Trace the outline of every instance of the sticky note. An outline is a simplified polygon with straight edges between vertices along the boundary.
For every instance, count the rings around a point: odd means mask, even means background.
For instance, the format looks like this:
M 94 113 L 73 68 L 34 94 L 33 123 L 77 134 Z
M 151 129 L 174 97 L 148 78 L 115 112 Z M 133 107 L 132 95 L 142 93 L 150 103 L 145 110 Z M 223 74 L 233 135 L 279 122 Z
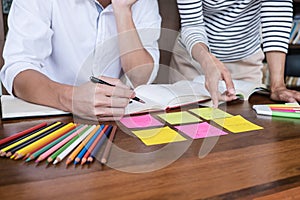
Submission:
M 182 112 L 179 112 L 167 113 L 156 115 L 171 124 L 179 124 L 190 123 L 194 123 L 202 121 L 202 120 L 191 114 L 186 111 Z
M 256 125 L 239 115 L 235 116 L 229 118 L 217 119 L 212 120 L 221 126 L 234 133 L 238 133 L 243 132 L 257 130 L 263 129 L 264 128 L 257 125 Z
M 213 126 L 206 122 L 202 122 L 204 123 L 190 124 L 178 126 L 175 126 L 175 128 L 179 130 L 193 139 L 204 138 L 208 137 L 224 135 L 228 134 L 220 129 Z
M 139 139 L 148 146 L 152 145 L 163 144 L 174 142 L 185 141 L 186 139 L 177 132 L 169 127 L 162 127 L 164 128 L 145 129 L 144 130 L 132 131 Z
M 217 119 L 219 118 L 223 118 L 232 117 L 232 115 L 221 110 L 216 108 L 212 108 L 208 107 L 210 108 L 200 108 L 190 109 L 189 111 L 194 113 L 199 116 L 207 120 Z
M 163 124 L 149 114 L 145 114 L 147 115 L 143 115 L 135 116 L 125 117 L 120 120 L 120 122 L 128 128 L 140 128 L 147 127 L 158 126 L 162 126 Z

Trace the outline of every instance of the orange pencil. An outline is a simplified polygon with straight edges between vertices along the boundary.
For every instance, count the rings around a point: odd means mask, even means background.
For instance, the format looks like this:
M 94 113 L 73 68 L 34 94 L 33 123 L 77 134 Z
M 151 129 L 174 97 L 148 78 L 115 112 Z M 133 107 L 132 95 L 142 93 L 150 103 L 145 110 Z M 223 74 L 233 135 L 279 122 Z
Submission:
M 113 140 L 114 139 L 117 128 L 117 126 L 114 126 L 108 140 L 104 151 L 103 154 L 102 158 L 100 162 L 103 164 L 106 164 L 108 159 L 109 152 L 110 152 Z
M 100 127 L 100 125 L 97 125 L 93 130 L 79 145 L 69 156 L 66 162 L 66 165 L 70 164 L 75 158 L 77 155 L 81 150 L 93 136 Z
M 109 126 L 110 125 L 105 125 L 104 127 L 96 138 L 93 142 L 89 149 L 87 151 L 82 158 L 81 163 L 81 165 L 85 164 L 87 160 L 87 159 L 97 144 L 101 138 L 102 137 Z
M 16 152 L 16 154 L 14 158 L 15 160 L 18 159 L 22 158 L 22 157 L 31 152 L 35 149 L 39 147 L 43 146 L 49 142 L 49 140 L 52 140 L 58 136 L 62 135 L 76 127 L 77 126 L 73 123 L 68 123 L 68 124 L 50 134 L 39 140 L 23 148 Z

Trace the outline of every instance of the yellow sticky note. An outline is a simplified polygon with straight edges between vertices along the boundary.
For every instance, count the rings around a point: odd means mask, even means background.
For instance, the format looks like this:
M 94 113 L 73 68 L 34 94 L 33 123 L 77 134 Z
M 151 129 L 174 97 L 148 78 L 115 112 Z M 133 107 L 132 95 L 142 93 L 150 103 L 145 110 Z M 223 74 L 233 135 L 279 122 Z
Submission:
M 182 112 L 177 112 L 169 113 L 159 114 L 158 116 L 164 120 L 171 124 L 177 124 L 192 123 L 201 122 L 202 120 L 191 114 L 186 111 Z
M 210 108 L 198 108 L 188 110 L 203 118 L 207 120 L 217 119 L 219 118 L 223 118 L 232 117 L 232 115 L 221 110 L 216 108 L 212 108 L 208 107 Z
M 164 128 L 145 129 L 144 130 L 132 131 L 135 135 L 143 141 L 147 146 L 161 144 L 169 143 L 173 142 L 177 142 L 186 140 L 186 138 L 185 138 L 179 134 L 174 130 L 169 127 L 162 127 Z
M 238 133 L 243 132 L 257 130 L 263 129 L 264 128 L 257 125 L 256 125 L 239 115 L 235 116 L 229 118 L 217 119 L 212 120 L 221 126 L 234 133 Z

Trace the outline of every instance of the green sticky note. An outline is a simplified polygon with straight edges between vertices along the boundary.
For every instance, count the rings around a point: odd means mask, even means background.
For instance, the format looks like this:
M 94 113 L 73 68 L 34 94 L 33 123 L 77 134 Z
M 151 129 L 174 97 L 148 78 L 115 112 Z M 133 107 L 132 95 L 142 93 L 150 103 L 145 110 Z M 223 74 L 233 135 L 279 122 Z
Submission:
M 232 117 L 232 115 L 221 110 L 217 108 L 213 108 L 209 107 L 210 108 L 200 108 L 190 109 L 189 111 L 194 113 L 202 118 L 207 119 L 205 120 L 210 120 L 214 119 L 223 118 Z
M 213 119 L 215 120 L 212 120 L 221 126 L 234 133 L 238 133 L 243 132 L 257 130 L 263 129 L 263 127 L 258 126 L 239 115 L 231 117 L 220 119 Z
M 194 123 L 201 122 L 202 120 L 191 114 L 186 111 L 182 112 L 177 112 L 169 113 L 159 114 L 158 117 L 159 117 L 171 124 L 179 124 L 190 123 Z
M 145 129 L 144 130 L 132 131 L 132 132 L 148 146 L 152 145 L 163 144 L 174 142 L 185 141 L 186 139 L 174 130 L 169 127 L 162 127 L 164 128 Z

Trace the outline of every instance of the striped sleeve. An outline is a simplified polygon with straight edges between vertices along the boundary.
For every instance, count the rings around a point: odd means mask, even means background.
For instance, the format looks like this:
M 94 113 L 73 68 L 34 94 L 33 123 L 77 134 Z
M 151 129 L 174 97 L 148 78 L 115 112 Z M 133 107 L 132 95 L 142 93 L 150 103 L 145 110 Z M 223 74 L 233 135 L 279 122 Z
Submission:
M 273 51 L 279 51 L 287 53 L 288 49 L 288 45 L 291 27 L 292 23 L 293 9 L 292 4 L 292 0 L 262 0 L 261 16 L 262 30 L 262 36 L 263 48 L 264 52 Z
M 191 56 L 191 52 L 193 47 L 196 43 L 204 43 L 208 48 L 209 46 L 207 35 L 205 29 L 205 25 L 203 20 L 202 1 L 200 0 L 177 0 L 177 3 L 180 16 L 181 20 L 181 42 L 183 43 L 190 54 Z

